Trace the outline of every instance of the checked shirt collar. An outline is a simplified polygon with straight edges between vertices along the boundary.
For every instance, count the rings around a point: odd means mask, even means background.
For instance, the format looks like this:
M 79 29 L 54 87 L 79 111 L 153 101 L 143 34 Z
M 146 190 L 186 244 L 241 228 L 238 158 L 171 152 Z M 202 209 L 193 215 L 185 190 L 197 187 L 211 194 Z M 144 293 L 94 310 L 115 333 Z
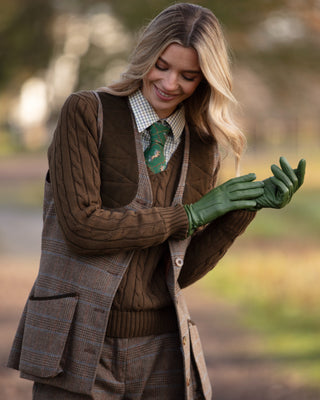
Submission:
M 137 126 L 138 132 L 142 133 L 154 123 L 160 121 L 158 116 L 153 108 L 143 95 L 140 89 L 128 97 L 134 116 Z M 180 106 L 174 113 L 164 120 L 170 125 L 173 135 L 173 140 L 175 143 L 179 142 L 182 133 L 185 126 L 185 116 L 184 107 Z M 164 119 L 160 119 L 162 121 Z

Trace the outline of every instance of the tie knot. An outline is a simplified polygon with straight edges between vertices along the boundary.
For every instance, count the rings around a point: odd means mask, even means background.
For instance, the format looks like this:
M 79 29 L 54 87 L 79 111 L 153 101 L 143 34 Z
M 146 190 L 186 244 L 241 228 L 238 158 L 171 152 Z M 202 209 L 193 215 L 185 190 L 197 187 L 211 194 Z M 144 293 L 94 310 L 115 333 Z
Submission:
M 150 137 L 151 143 L 158 143 L 162 145 L 164 145 L 164 144 L 166 140 L 166 136 L 171 130 L 170 126 L 166 123 L 158 122 L 151 124 L 149 131 L 150 131 Z

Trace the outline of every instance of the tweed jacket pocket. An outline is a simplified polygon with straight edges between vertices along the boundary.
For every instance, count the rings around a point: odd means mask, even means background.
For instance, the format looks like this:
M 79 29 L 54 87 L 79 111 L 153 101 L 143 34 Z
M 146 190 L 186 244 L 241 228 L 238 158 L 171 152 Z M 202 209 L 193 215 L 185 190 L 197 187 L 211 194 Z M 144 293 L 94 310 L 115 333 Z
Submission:
M 22 348 L 19 367 L 20 371 L 37 377 L 46 378 L 57 376 L 63 372 L 63 364 L 64 352 L 72 323 L 78 299 L 77 294 L 73 293 L 49 297 L 30 297 L 27 306 L 26 318 L 22 344 Z

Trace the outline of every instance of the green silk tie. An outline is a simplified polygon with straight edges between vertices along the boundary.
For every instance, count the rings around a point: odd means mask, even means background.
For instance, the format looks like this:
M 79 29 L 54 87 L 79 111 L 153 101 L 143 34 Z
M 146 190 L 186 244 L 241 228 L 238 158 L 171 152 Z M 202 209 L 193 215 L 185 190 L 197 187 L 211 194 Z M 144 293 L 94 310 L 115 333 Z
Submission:
M 164 124 L 160 122 L 155 122 L 157 123 L 152 124 L 149 129 L 150 135 L 150 142 L 151 140 L 150 146 L 146 149 L 144 153 L 146 162 L 151 171 L 156 174 L 157 173 L 165 170 L 166 166 L 166 162 L 164 152 L 164 146 L 166 139 L 166 135 L 172 130 L 168 124 L 164 125 Z

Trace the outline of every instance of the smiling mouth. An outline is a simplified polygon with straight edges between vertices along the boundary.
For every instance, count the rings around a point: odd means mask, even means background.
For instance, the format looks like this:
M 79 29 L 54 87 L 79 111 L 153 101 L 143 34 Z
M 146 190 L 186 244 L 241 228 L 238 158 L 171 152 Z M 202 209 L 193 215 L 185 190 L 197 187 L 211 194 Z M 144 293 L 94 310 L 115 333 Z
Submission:
M 171 95 L 164 92 L 157 87 L 155 86 L 154 85 L 156 93 L 160 99 L 166 100 L 167 101 L 175 99 L 175 97 L 178 95 Z

